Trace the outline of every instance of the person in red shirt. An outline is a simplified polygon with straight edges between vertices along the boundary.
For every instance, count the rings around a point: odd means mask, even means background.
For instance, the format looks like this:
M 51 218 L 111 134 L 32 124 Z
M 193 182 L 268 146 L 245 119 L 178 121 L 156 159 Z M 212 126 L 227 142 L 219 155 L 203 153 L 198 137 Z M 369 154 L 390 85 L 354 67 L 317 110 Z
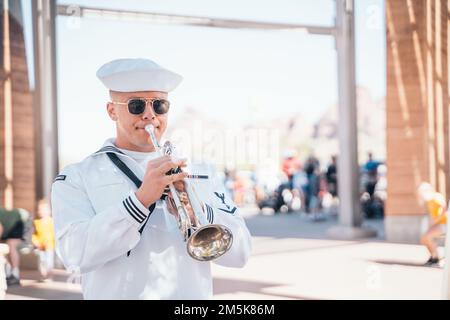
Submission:
M 282 165 L 282 170 L 287 177 L 289 181 L 289 188 L 293 190 L 293 177 L 295 173 L 299 170 L 300 170 L 301 166 L 300 160 L 296 157 L 294 152 L 292 151 L 288 151 L 285 155 Z

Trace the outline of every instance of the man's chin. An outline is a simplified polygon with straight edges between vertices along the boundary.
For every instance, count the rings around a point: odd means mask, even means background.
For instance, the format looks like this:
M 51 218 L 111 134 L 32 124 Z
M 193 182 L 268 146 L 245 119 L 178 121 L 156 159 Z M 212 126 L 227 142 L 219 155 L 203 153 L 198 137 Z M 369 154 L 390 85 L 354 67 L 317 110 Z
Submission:
M 133 143 L 134 144 L 140 148 L 146 149 L 151 148 L 154 146 L 151 142 L 149 134 L 143 129 L 138 129 L 133 136 L 134 137 L 129 137 L 134 140 Z M 156 128 L 155 133 L 155 134 L 157 141 L 160 141 L 160 135 L 157 128 Z
M 143 152 L 151 152 L 155 151 L 155 150 L 154 146 L 148 143 L 138 143 L 140 144 L 136 144 L 140 151 Z
M 140 140 L 136 141 L 136 145 L 140 148 L 148 151 L 150 149 L 154 149 L 154 145 L 148 140 L 150 139 L 138 139 Z M 157 137 L 158 141 L 160 140 Z

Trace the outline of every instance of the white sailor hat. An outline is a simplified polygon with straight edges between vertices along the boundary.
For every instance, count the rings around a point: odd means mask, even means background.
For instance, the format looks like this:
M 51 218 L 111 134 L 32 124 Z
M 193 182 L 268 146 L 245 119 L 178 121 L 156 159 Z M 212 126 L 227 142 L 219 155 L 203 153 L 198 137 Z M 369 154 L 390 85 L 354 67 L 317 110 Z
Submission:
M 121 92 L 156 91 L 165 92 L 169 92 L 176 88 L 183 79 L 182 76 L 160 66 L 151 60 L 147 59 L 135 58 L 137 59 L 119 59 L 108 62 L 99 68 L 96 74 L 99 79 L 109 90 Z

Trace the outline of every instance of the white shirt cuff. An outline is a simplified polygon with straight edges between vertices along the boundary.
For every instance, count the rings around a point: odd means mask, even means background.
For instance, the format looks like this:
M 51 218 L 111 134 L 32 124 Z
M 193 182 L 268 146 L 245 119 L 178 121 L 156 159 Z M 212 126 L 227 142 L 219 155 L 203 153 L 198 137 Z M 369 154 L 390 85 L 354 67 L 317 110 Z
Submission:
M 151 211 L 142 204 L 137 198 L 134 191 L 132 191 L 129 196 L 125 198 L 122 202 L 122 205 L 127 215 L 132 218 L 133 221 L 139 225 L 141 225 L 145 222 L 147 218 L 151 213 Z

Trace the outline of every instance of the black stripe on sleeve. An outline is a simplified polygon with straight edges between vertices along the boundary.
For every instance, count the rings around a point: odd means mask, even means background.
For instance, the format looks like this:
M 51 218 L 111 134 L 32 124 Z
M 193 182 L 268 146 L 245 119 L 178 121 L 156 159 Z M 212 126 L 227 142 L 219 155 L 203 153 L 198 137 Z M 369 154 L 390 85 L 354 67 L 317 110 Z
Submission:
M 129 207 L 135 214 L 138 217 L 143 220 L 145 220 L 146 216 L 139 210 L 135 210 L 134 208 L 135 206 L 131 198 L 132 197 L 129 197 L 126 199 L 125 200 Z
M 212 207 L 208 206 L 210 205 L 205 204 L 207 211 L 207 218 L 210 223 L 213 223 L 214 216 Z
M 137 214 L 134 210 L 128 203 L 128 198 L 123 201 L 123 204 L 128 213 L 139 223 L 142 223 L 145 219 L 146 218 L 142 218 L 139 214 Z
M 143 217 L 145 220 L 146 215 L 136 206 L 131 197 L 129 197 L 128 196 L 127 201 L 128 199 L 131 204 L 133 209 L 134 208 L 138 213 L 140 213 L 139 217 L 140 216 Z

